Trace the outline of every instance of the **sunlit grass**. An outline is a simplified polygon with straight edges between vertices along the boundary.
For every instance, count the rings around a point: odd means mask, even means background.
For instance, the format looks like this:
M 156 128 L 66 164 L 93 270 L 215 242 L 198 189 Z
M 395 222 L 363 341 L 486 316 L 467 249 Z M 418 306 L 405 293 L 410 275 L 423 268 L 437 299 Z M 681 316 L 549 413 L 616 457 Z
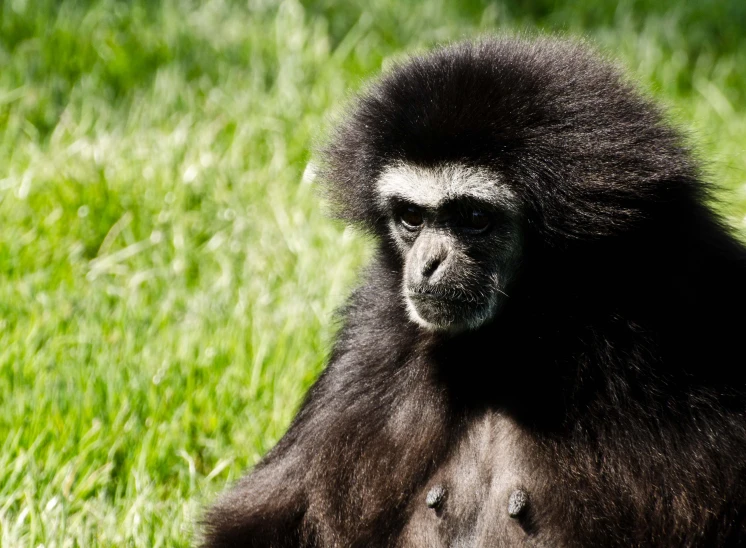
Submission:
M 387 0 L 359 2 L 208 2 L 14 1 L 0 3 L 0 533 L 1 546 L 188 546 L 202 506 L 259 458 L 284 431 L 304 392 L 323 366 L 335 328 L 333 314 L 351 288 L 368 251 L 365 242 L 325 217 L 306 168 L 313 142 L 349 94 L 386 63 L 436 43 L 498 31 L 557 30 L 586 35 L 632 70 L 633 77 L 670 107 L 673 120 L 691 129 L 714 181 L 722 183 L 734 225 L 746 214 L 746 56 L 740 42 L 744 12 L 735 1 L 664 9 L 641 1 L 603 9 L 596 3 L 519 2 L 503 4 L 434 1 L 409 5 Z

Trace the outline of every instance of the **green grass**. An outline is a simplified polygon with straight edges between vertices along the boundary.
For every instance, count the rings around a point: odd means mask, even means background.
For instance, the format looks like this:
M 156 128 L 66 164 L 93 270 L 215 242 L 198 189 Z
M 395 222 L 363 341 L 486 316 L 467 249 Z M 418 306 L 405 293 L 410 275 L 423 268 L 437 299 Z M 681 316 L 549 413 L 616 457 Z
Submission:
M 691 140 L 701 151 L 712 180 L 721 184 L 728 217 L 740 228 L 746 213 L 746 57 L 742 36 L 746 23 L 746 5 L 741 0 L 703 1 L 672 5 L 649 0 L 623 3 L 544 1 L 400 3 L 393 0 L 281 2 L 267 0 L 195 2 L 7 0 L 0 3 L 0 544 L 4 547 L 123 546 L 190 546 L 201 509 L 258 459 L 281 436 L 305 391 L 323 366 L 335 328 L 333 312 L 343 301 L 368 253 L 365 241 L 326 218 L 305 171 L 313 142 L 351 91 L 394 59 L 440 42 L 492 32 L 557 31 L 589 37 L 624 64 L 647 91 L 670 107 L 672 120 L 691 129 Z

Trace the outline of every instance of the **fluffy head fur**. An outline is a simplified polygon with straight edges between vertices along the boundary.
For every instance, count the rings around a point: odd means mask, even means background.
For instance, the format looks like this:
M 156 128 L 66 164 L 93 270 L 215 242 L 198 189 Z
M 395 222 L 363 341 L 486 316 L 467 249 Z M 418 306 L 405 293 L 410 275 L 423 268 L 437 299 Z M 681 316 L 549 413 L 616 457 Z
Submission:
M 397 66 L 360 96 L 324 151 L 322 174 L 338 214 L 344 219 L 381 233 L 377 180 L 400 163 L 423 167 L 443 166 L 452 163 L 492 170 L 519 198 L 529 222 L 545 244 L 562 247 L 578 240 L 595 240 L 601 236 L 622 234 L 659 213 L 650 206 L 669 203 L 691 193 L 698 198 L 702 188 L 697 182 L 697 172 L 677 133 L 663 123 L 660 111 L 634 90 L 611 65 L 605 63 L 580 44 L 548 39 L 526 41 L 507 39 L 461 44 L 440 49 Z

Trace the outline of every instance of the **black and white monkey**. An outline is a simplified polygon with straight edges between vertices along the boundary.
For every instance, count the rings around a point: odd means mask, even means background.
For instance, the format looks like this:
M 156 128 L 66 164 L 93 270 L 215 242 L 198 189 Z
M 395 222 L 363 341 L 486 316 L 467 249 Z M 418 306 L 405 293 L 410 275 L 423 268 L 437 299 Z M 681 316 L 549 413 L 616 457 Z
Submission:
M 656 106 L 632 88 L 614 68 L 580 44 L 554 39 L 500 39 L 446 46 L 397 66 L 361 94 L 321 154 L 321 177 L 338 216 L 375 236 L 378 249 L 361 285 L 343 311 L 344 322 L 327 367 L 310 392 L 285 436 L 254 470 L 218 501 L 205 517 L 204 542 L 207 547 L 369 547 L 604 546 L 742 546 L 746 538 L 746 251 L 709 206 L 711 199 L 692 155 Z

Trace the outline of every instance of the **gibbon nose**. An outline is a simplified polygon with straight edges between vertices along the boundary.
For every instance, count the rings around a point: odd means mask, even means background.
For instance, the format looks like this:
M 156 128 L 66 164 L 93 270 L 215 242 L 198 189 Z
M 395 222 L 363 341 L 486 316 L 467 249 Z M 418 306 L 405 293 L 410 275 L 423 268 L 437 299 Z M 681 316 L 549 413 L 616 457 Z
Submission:
M 441 278 L 447 267 L 449 252 L 448 246 L 444 242 L 434 239 L 427 243 L 417 250 L 415 270 L 421 283 L 434 283 Z

